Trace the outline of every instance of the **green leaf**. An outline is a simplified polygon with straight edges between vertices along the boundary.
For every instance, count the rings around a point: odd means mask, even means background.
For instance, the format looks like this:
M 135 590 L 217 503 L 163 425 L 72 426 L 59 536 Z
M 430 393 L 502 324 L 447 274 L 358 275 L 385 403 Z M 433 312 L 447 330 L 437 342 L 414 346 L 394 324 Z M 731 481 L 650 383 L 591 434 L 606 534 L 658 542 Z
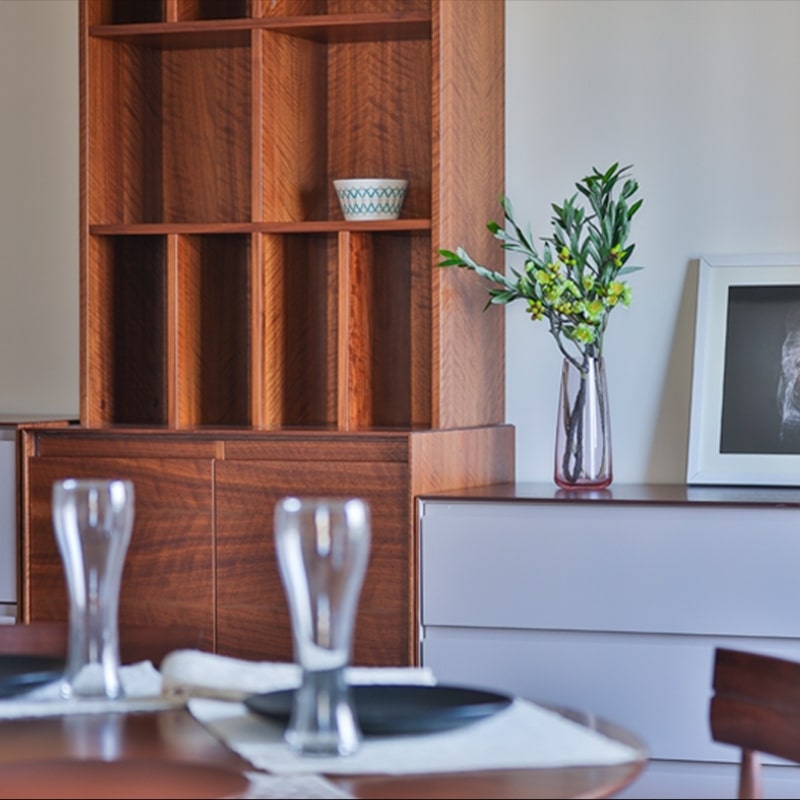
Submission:
M 620 276 L 641 269 L 626 264 L 635 247 L 627 242 L 631 219 L 644 202 L 633 198 L 639 187 L 637 181 L 628 175 L 632 165 L 620 168 L 617 161 L 603 171 L 594 166 L 590 174 L 576 184 L 576 192 L 561 203 L 552 203 L 551 236 L 540 237 L 544 247 L 540 256 L 535 243 L 530 222 L 524 225 L 517 223 L 510 198 L 501 195 L 499 200 L 505 219 L 504 227 L 493 220 L 486 227 L 499 242 L 501 250 L 521 255 L 525 262 L 522 271 L 506 264 L 506 274 L 478 263 L 461 247 L 454 251 L 442 249 L 440 267 L 452 266 L 469 269 L 489 283 L 487 308 L 494 304 L 506 304 L 519 299 L 541 303 L 551 333 L 565 358 L 573 358 L 575 349 L 582 354 L 590 347 L 599 352 L 611 307 L 607 305 L 596 312 L 592 326 L 594 342 L 586 342 L 586 318 L 583 312 L 572 314 L 556 307 L 555 298 L 568 294 L 580 305 L 601 300 L 610 282 Z M 549 276 L 546 282 L 536 277 L 538 270 L 547 270 Z M 557 271 L 550 271 L 550 264 L 559 264 Z M 583 284 L 584 277 L 591 277 L 586 289 Z M 568 255 L 561 253 L 566 246 Z

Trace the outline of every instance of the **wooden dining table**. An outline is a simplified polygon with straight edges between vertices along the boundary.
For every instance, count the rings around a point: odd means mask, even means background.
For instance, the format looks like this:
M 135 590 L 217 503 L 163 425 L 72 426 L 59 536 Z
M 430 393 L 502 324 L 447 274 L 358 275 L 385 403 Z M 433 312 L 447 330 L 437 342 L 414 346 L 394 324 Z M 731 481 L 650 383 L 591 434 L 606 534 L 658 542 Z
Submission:
M 0 721 L 0 797 L 108 797 L 205 797 L 236 796 L 241 787 L 235 781 L 226 783 L 226 775 L 241 781 L 241 773 L 255 772 L 252 766 L 219 741 L 183 707 L 156 711 L 77 714 Z M 578 766 L 526 769 L 510 769 L 426 775 L 327 776 L 331 782 L 356 798 L 547 798 L 607 798 L 635 781 L 647 763 L 646 747 L 635 734 L 615 724 L 578 711 L 556 709 L 561 713 L 635 749 L 635 757 L 630 762 L 607 766 Z

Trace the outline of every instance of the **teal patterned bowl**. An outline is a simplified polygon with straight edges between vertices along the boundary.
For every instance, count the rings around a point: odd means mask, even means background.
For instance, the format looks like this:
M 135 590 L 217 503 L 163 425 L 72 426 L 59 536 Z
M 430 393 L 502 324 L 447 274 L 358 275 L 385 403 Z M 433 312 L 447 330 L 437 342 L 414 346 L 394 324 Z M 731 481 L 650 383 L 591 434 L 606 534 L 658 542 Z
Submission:
M 409 181 L 402 179 L 364 178 L 366 179 L 341 179 L 333 181 L 345 220 L 352 221 L 379 220 L 393 220 L 399 217 Z

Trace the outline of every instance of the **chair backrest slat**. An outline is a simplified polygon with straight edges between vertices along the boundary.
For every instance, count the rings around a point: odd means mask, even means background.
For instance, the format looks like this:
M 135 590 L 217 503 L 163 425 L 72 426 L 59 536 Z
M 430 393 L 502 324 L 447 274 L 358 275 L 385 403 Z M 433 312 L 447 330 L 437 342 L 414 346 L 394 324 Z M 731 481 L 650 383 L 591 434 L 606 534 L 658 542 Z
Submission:
M 712 737 L 715 741 L 736 746 L 742 750 L 739 798 L 761 798 L 760 762 L 756 754 L 765 753 L 788 760 L 800 762 L 800 663 L 776 657 L 721 648 L 715 650 L 713 686 L 714 692 L 709 709 L 709 718 Z

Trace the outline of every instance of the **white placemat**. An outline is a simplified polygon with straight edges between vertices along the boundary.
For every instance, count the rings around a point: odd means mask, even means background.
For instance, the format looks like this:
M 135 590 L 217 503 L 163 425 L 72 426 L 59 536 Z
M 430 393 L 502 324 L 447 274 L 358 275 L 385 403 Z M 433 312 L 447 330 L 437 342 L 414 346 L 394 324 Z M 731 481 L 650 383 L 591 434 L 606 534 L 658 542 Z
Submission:
M 188 702 L 189 711 L 218 738 L 256 768 L 278 774 L 404 774 L 478 770 L 617 764 L 634 760 L 639 756 L 635 750 L 526 700 L 517 699 L 506 709 L 488 718 L 454 730 L 422 735 L 366 738 L 356 755 L 345 758 L 300 757 L 294 754 L 283 741 L 283 726 L 249 712 L 244 703 L 193 697 Z
M 60 697 L 60 680 L 47 684 L 24 694 L 0 700 L 0 719 L 55 716 L 73 714 L 146 711 L 174 707 L 183 702 L 162 695 L 162 676 L 149 660 L 120 667 L 120 679 L 125 694 L 124 698 L 117 700 L 93 699 L 77 699 L 65 700 Z
M 249 787 L 241 797 L 245 800 L 349 800 L 354 796 L 341 789 L 333 783 L 318 775 L 271 775 L 261 772 L 244 772 L 250 783 Z

